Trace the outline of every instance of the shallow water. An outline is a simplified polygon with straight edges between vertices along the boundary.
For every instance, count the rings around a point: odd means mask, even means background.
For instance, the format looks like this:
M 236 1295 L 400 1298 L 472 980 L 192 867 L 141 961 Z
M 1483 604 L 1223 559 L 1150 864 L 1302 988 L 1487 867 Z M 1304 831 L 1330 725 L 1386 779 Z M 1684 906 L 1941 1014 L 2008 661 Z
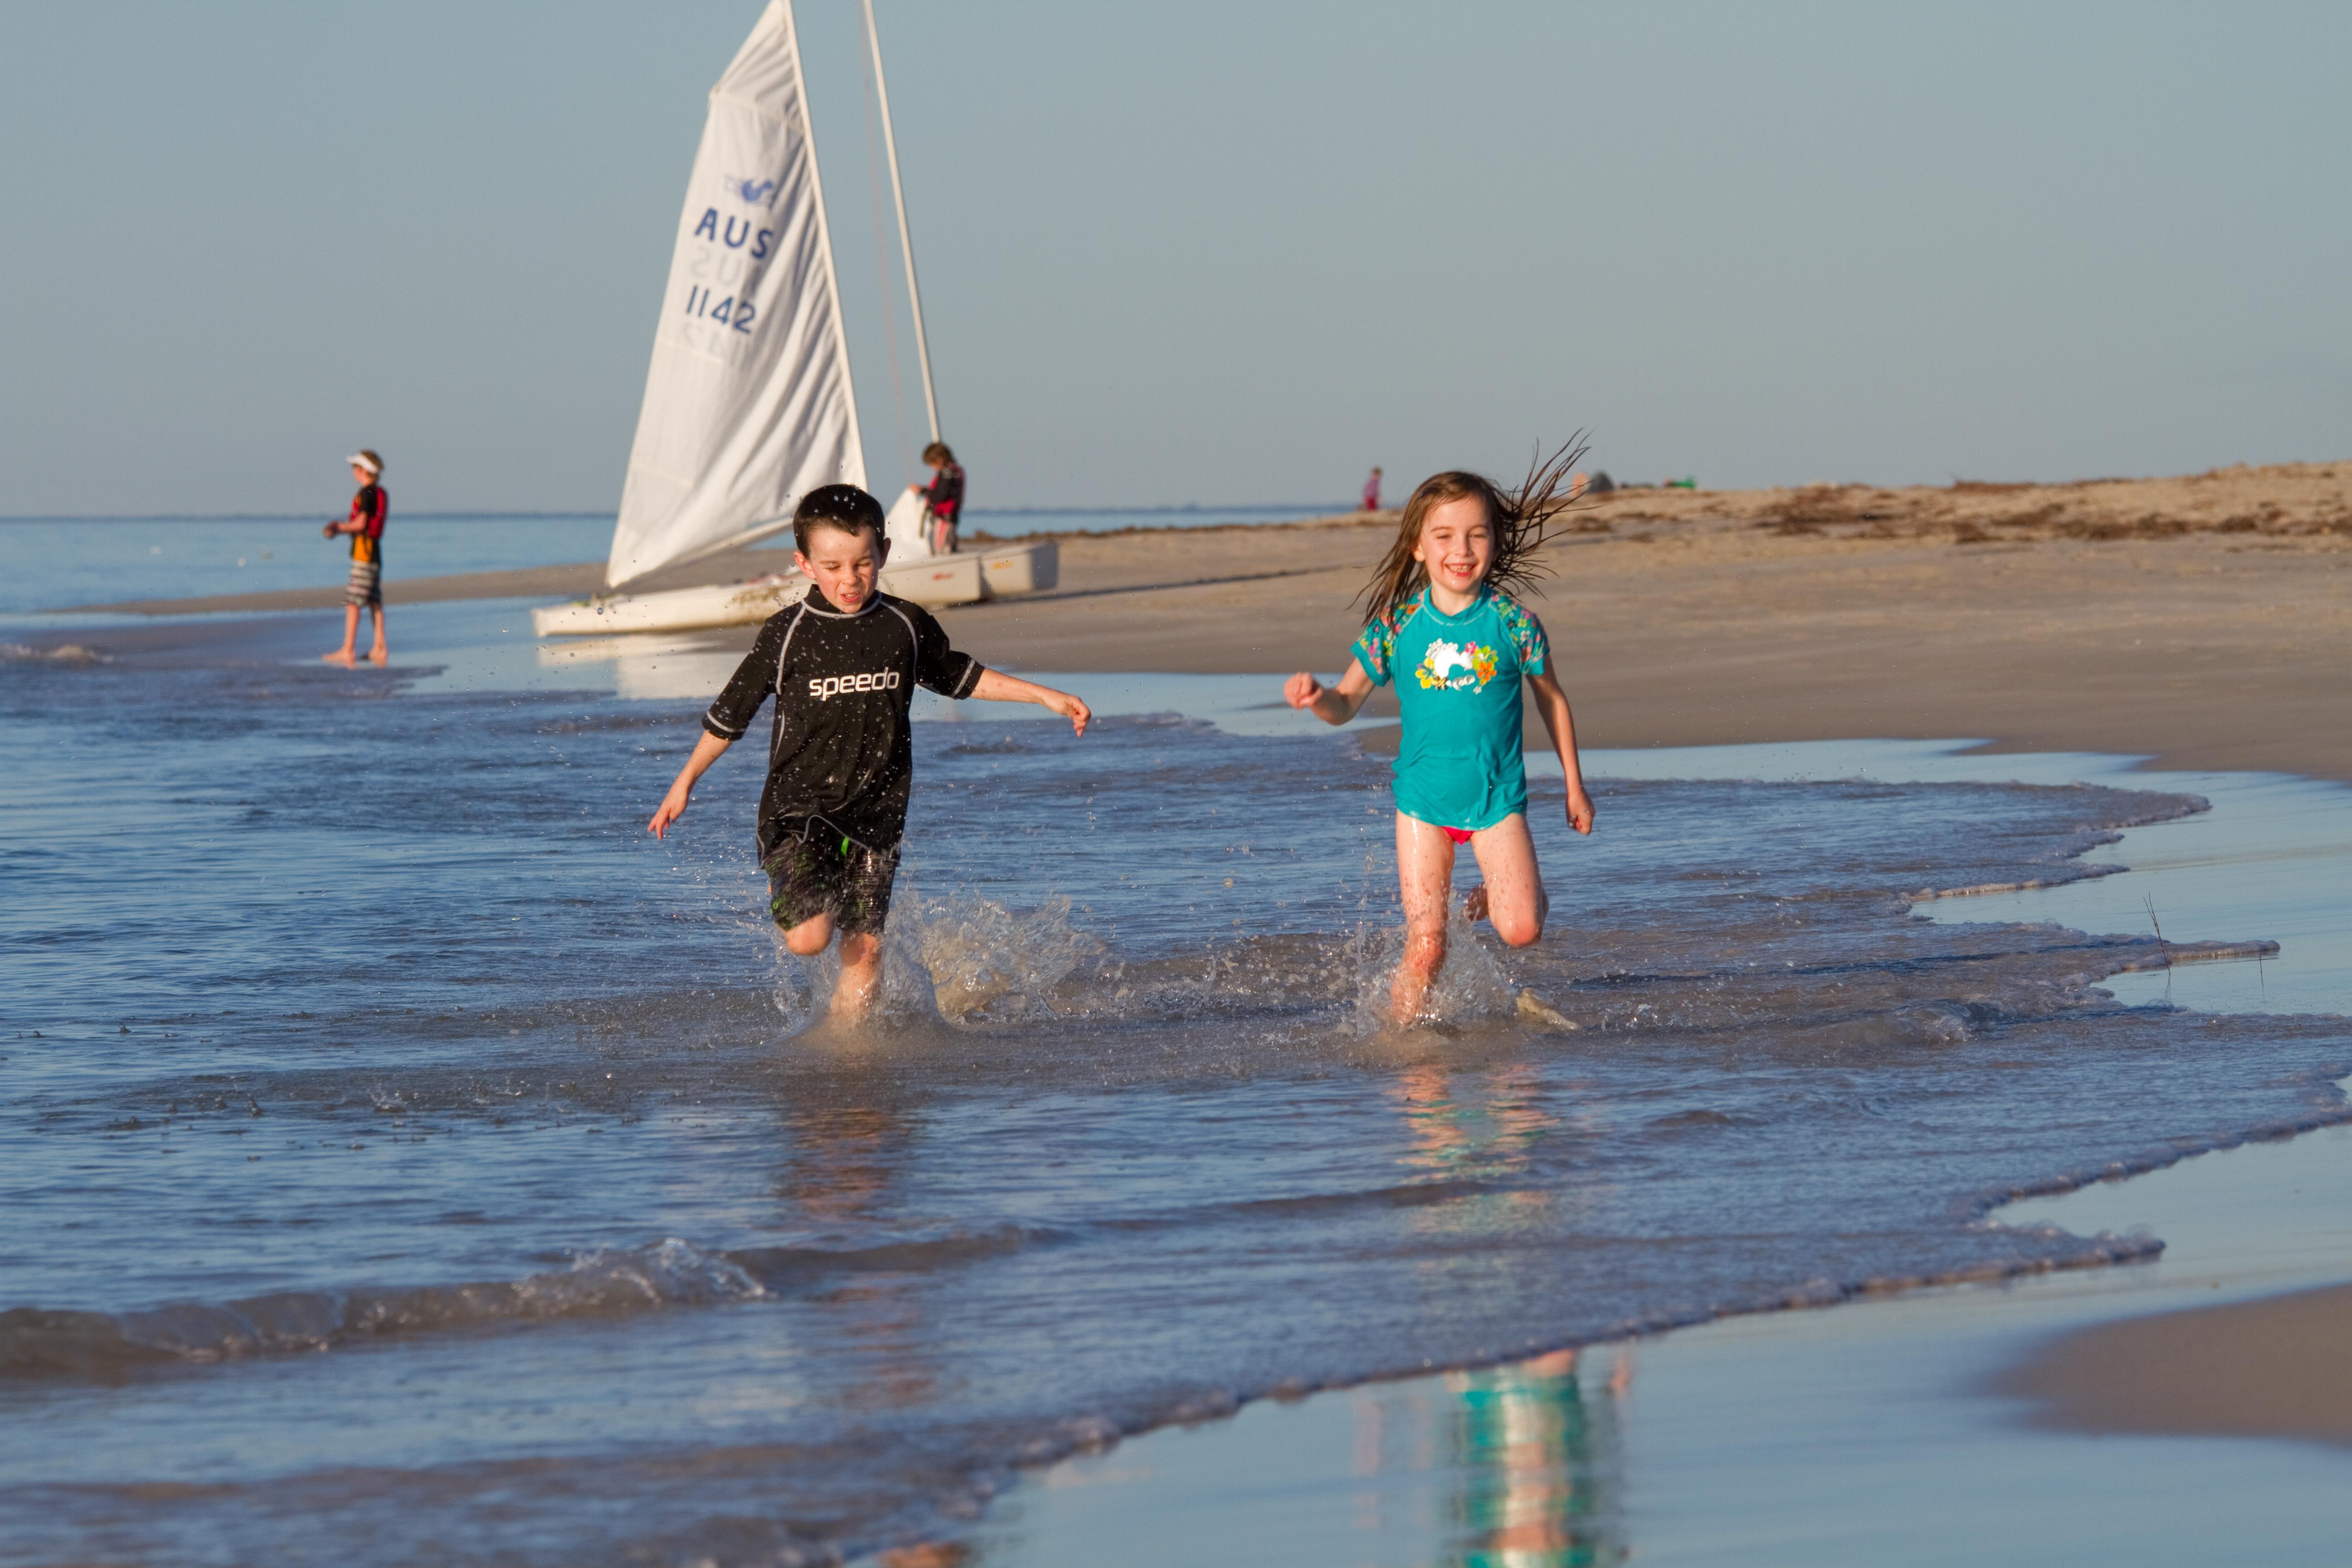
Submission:
M 3 663 L 0 1059 L 0 1560 L 788 1563 L 954 1531 L 1022 1464 L 1256 1396 L 1528 1352 L 1780 1301 L 2142 1255 L 2152 1243 L 1987 1224 L 2002 1197 L 2343 1115 L 2352 1035 L 2341 1019 L 2122 1005 L 2101 983 L 2162 950 L 2130 924 L 2094 936 L 2047 924 L 1914 918 L 1919 892 L 2074 877 L 2123 824 L 2195 817 L 2185 795 L 2059 784 L 1620 777 L 1599 786 L 1601 833 L 1572 841 L 1552 782 L 1534 789 L 1555 931 L 1525 953 L 1464 943 L 1441 1029 L 1383 1033 L 1367 1012 L 1395 937 L 1385 763 L 1245 696 L 1127 679 L 1088 738 L 991 706 L 918 726 L 918 800 L 893 934 L 896 1016 L 859 1038 L 800 1027 L 821 981 L 779 955 L 760 921 L 749 845 L 755 758 L 723 762 L 667 844 L 642 825 L 697 731 L 685 670 L 644 686 L 542 667 L 497 605 L 435 607 L 414 623 L 438 666 L 342 673 L 287 658 L 301 628 L 268 623 L 184 647 Z M 1577 1030 L 1523 1023 L 1518 990 L 1543 995 Z

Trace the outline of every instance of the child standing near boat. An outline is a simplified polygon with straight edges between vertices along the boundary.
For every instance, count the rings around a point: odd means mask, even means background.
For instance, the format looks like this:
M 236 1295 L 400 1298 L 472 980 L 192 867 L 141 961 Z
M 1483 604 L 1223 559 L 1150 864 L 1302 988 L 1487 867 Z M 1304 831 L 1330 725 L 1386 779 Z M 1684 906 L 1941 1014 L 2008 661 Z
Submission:
M 352 667 L 356 661 L 356 636 L 362 610 L 373 610 L 373 641 L 368 658 L 380 667 L 388 661 L 382 590 L 383 557 L 382 542 L 388 514 L 388 494 L 378 482 L 384 464 L 373 449 L 362 449 L 347 458 L 358 488 L 345 521 L 325 524 L 324 537 L 350 534 L 352 564 L 346 588 L 346 632 L 341 647 L 323 656 L 324 661 Z
M 1535 468 L 1517 492 L 1507 494 L 1480 475 L 1449 470 L 1423 481 L 1403 510 L 1399 534 L 1368 587 L 1366 626 L 1351 648 L 1353 661 L 1335 688 L 1303 671 L 1285 684 L 1286 700 L 1337 726 L 1352 719 L 1374 688 L 1395 680 L 1403 731 L 1393 774 L 1400 888 L 1408 927 L 1402 960 L 1391 984 L 1391 1014 L 1401 1025 L 1416 1019 L 1446 954 L 1446 912 L 1457 846 L 1469 844 L 1484 878 L 1465 906 L 1469 920 L 1488 919 L 1506 945 L 1524 947 L 1540 937 L 1549 908 L 1526 816 L 1520 689 L 1526 684 L 1563 764 L 1568 824 L 1581 835 L 1592 832 L 1594 811 L 1581 777 L 1570 704 L 1554 676 L 1544 626 L 1512 594 L 1525 584 L 1548 520 L 1566 504 L 1570 452 Z
M 887 554 L 881 503 L 858 487 L 835 484 L 811 490 L 794 510 L 795 564 L 814 584 L 806 597 L 767 620 L 749 654 L 703 718 L 704 733 L 648 825 L 656 838 L 686 813 L 695 782 L 751 725 L 771 695 L 777 700 L 769 744 L 769 773 L 758 816 L 758 851 L 770 883 L 772 914 L 791 952 L 811 957 L 841 935 L 841 975 L 831 1006 L 835 1019 L 852 1023 L 867 1016 L 879 994 L 881 940 L 895 879 L 912 776 L 909 710 L 917 684 L 945 696 L 1036 703 L 1069 719 L 1082 736 L 1092 715 L 1079 698 L 988 669 L 953 647 L 935 619 L 919 606 L 877 591 L 877 575 Z
M 932 552 L 938 555 L 954 554 L 959 548 L 960 519 L 965 487 L 965 472 L 945 443 L 934 440 L 922 451 L 922 461 L 933 470 L 933 479 L 919 492 L 923 498 Z

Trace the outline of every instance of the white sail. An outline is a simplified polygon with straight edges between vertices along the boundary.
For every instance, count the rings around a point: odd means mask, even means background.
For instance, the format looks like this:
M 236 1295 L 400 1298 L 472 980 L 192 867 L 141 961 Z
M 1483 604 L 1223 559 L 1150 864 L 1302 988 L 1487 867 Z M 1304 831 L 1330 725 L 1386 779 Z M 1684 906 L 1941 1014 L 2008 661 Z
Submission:
M 782 530 L 799 496 L 825 482 L 866 483 L 866 471 L 790 0 L 772 0 L 714 89 L 684 209 L 605 581 L 614 588 L 667 564 L 698 558 Z

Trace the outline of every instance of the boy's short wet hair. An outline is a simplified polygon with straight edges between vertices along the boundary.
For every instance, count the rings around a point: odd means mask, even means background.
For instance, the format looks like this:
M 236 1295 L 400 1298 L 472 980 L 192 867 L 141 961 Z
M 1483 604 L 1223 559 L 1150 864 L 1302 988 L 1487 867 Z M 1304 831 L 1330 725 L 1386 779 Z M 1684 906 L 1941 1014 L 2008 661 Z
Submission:
M 947 465 L 955 461 L 951 449 L 943 442 L 934 440 L 922 450 L 921 460 L 927 465 Z
M 848 533 L 870 531 L 878 548 L 885 536 L 885 511 L 877 500 L 860 487 L 845 484 L 832 484 L 814 489 L 803 496 L 794 510 L 793 529 L 796 548 L 804 555 L 808 552 L 811 531 L 820 525 Z

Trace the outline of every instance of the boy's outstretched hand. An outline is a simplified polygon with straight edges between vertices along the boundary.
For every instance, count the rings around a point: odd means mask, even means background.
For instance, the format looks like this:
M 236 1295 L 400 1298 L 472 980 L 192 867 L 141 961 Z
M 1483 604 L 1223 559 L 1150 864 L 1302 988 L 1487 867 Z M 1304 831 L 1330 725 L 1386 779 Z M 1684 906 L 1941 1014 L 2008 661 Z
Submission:
M 970 695 L 980 700 L 1028 702 L 1042 706 L 1070 720 L 1076 735 L 1082 737 L 1091 719 L 1091 710 L 1082 700 L 1072 694 L 1040 685 L 995 670 L 984 669 Z
M 1083 700 L 1072 694 L 1051 689 L 1050 699 L 1044 704 L 1051 710 L 1071 720 L 1075 736 L 1083 737 L 1091 719 L 1091 711 Z
M 687 812 L 693 785 L 701 775 L 732 742 L 705 731 L 698 738 L 694 751 L 676 778 L 648 825 L 649 831 L 657 838 L 663 837 L 667 827 L 679 819 Z
M 683 816 L 689 804 L 691 781 L 682 777 L 675 782 L 649 822 L 649 831 L 658 839 L 664 837 L 666 828 Z

